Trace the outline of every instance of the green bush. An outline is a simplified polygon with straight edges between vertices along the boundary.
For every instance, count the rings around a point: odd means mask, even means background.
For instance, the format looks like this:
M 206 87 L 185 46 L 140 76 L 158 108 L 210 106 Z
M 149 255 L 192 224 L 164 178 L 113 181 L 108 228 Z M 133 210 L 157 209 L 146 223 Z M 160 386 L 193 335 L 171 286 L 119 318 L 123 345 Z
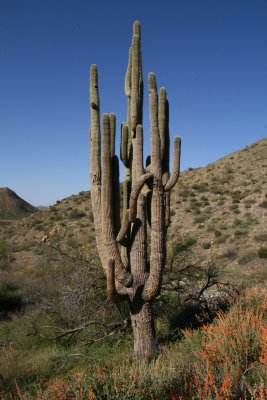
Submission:
M 208 183 L 204 182 L 202 183 L 198 183 L 198 184 L 196 183 L 192 185 L 192 189 L 196 190 L 200 192 L 206 192 L 208 189 L 208 185 L 209 187 Z
M 206 219 L 206 217 L 201 215 L 197 216 L 194 218 L 194 223 L 203 223 Z
M 73 209 L 69 214 L 69 216 L 73 219 L 78 219 L 83 217 L 87 215 L 84 212 L 77 209 Z
M 265 344 L 266 338 L 266 312 L 267 298 L 266 289 L 257 287 L 245 291 L 234 303 L 227 313 L 220 313 L 214 322 L 198 330 L 187 329 L 183 330 L 183 337 L 177 343 L 162 347 L 161 355 L 156 361 L 149 364 L 145 363 L 131 363 L 129 358 L 115 356 L 115 362 L 110 367 L 103 359 L 101 364 L 94 365 L 89 373 L 69 373 L 66 378 L 53 377 L 42 387 L 35 386 L 35 395 L 21 392 L 18 397 L 27 400 L 39 398 L 43 400 L 56 399 L 125 400 L 145 400 L 158 399 L 162 400 L 179 399 L 183 400 L 190 399 L 202 400 L 213 399 L 265 399 L 266 365 L 267 357 Z
M 258 257 L 262 259 L 266 259 L 267 257 L 267 247 L 262 247 L 258 249 Z
M 188 237 L 185 241 L 184 244 L 186 247 L 190 247 L 197 243 L 197 240 L 196 239 L 192 237 Z

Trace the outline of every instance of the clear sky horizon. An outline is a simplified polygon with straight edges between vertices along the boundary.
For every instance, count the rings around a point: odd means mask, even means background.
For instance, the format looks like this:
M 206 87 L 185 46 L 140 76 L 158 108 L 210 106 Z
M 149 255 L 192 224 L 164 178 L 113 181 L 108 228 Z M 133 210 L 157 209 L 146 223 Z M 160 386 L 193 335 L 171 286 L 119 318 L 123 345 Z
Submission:
M 32 205 L 50 205 L 61 199 L 89 188 L 89 157 L 88 134 L 90 121 L 89 102 L 89 74 L 90 64 L 98 64 L 101 112 L 114 112 L 117 117 L 117 155 L 119 150 L 119 126 L 126 117 L 127 102 L 124 92 L 124 80 L 134 19 L 141 21 L 142 35 L 143 73 L 145 82 L 144 97 L 144 133 L 149 138 L 148 112 L 147 76 L 150 71 L 156 72 L 158 87 L 166 86 L 170 105 L 170 126 L 171 142 L 176 134 L 182 136 L 182 151 L 181 168 L 201 167 L 267 136 L 267 0 L 190 0 L 140 1 L 130 2 L 119 0 L 110 1 L 70 0 L 0 0 L 0 128 L 1 146 L 0 169 L 0 187 L 9 187 Z M 149 152 L 147 139 L 144 154 Z

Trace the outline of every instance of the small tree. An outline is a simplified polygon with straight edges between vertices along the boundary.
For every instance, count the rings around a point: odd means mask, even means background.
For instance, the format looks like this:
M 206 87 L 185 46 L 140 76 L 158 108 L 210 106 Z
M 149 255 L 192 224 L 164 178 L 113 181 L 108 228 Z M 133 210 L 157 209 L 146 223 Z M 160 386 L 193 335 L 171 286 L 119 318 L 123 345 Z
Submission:
M 127 122 L 121 125 L 121 159 L 125 168 L 125 179 L 123 187 L 123 207 L 122 224 L 120 217 L 120 192 L 118 159 L 115 153 L 115 114 L 102 114 L 102 141 L 100 131 L 100 115 L 97 66 L 92 64 L 90 74 L 90 100 L 91 118 L 90 141 L 90 173 L 91 195 L 97 246 L 103 268 L 107 278 L 107 287 L 108 297 L 115 302 L 128 301 L 134 338 L 134 353 L 136 358 L 152 359 L 157 353 L 157 348 L 152 305 L 153 300 L 160 292 L 166 256 L 166 230 L 170 221 L 170 191 L 176 183 L 179 175 L 180 153 L 180 138 L 176 136 L 174 141 L 172 174 L 169 170 L 169 147 L 168 104 L 165 88 L 161 88 L 158 102 L 156 79 L 154 72 L 148 75 L 149 90 L 150 136 L 151 154 L 148 158 L 146 169 L 143 165 L 143 133 L 142 122 L 143 88 L 140 31 L 140 24 L 136 20 L 133 27 L 133 35 L 125 81 L 125 91 L 128 98 L 128 109 Z M 150 258 L 148 254 L 148 233 L 150 233 Z

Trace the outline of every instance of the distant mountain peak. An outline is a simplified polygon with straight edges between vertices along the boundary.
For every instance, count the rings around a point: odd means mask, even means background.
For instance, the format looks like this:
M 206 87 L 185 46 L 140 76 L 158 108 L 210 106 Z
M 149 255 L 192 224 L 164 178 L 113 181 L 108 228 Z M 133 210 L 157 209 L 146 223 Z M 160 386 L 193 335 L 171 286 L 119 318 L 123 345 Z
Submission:
M 23 217 L 28 215 L 39 210 L 17 195 L 14 191 L 7 187 L 2 187 L 0 190 L 0 218 L 5 219 L 14 219 Z

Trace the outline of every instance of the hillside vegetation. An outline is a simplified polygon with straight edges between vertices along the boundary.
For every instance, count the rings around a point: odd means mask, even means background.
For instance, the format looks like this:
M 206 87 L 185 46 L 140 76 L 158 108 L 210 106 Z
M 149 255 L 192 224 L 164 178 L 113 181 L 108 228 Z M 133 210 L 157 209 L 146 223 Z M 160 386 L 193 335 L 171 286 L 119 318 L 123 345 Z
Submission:
M 258 396 L 267 383 L 265 342 L 267 329 L 265 299 L 259 309 L 259 298 L 266 298 L 267 256 L 267 138 L 204 167 L 183 172 L 172 194 L 171 202 L 171 225 L 168 237 L 168 253 L 162 293 L 156 303 L 157 329 L 163 353 L 155 365 L 145 366 L 141 380 L 125 349 L 129 352 L 132 345 L 127 313 L 122 304 L 118 307 L 106 301 L 105 281 L 97 254 L 89 192 L 83 192 L 59 201 L 53 206 L 20 219 L 12 219 L 7 215 L 1 215 L 0 226 L 0 333 L 0 391 L 4 399 L 16 391 L 15 380 L 27 398 L 51 398 L 130 399 L 201 398 L 265 398 L 259 397 L 240 397 L 253 391 Z M 238 325 L 247 331 L 245 338 L 226 336 L 222 353 L 218 354 L 218 338 L 223 334 L 227 324 L 238 324 L 232 331 L 239 335 Z M 231 310 L 207 327 L 219 310 Z M 230 341 L 236 341 L 241 350 L 230 354 Z M 231 371 L 223 367 L 216 369 L 214 364 L 225 365 L 230 359 L 233 366 Z M 247 329 L 253 322 L 258 331 L 256 337 Z M 135 377 L 133 386 L 129 388 L 129 374 Z M 243 293 L 245 287 L 251 287 L 250 292 L 245 291 L 240 298 L 236 293 Z M 75 386 L 80 388 L 75 395 L 71 394 Z M 206 361 L 203 371 L 198 367 Z M 214 379 L 213 388 L 207 384 Z M 207 339 L 213 347 L 209 351 Z M 261 284 L 256 291 L 252 287 Z M 246 315 L 242 310 L 251 310 Z M 250 344 L 246 351 L 247 339 Z

